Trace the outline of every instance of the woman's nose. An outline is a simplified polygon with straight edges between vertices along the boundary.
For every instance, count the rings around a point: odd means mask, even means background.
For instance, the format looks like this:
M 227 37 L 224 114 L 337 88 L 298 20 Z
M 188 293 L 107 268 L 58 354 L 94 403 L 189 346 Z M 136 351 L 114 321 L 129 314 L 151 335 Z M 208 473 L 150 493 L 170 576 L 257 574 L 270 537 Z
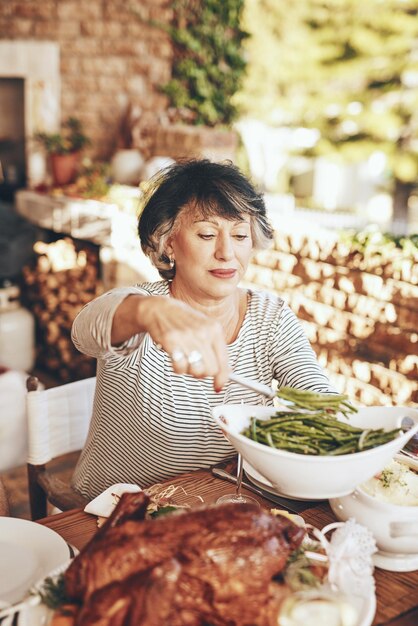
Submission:
M 233 258 L 233 252 L 232 239 L 227 235 L 219 237 L 217 241 L 217 245 L 215 253 L 216 258 L 226 260 Z

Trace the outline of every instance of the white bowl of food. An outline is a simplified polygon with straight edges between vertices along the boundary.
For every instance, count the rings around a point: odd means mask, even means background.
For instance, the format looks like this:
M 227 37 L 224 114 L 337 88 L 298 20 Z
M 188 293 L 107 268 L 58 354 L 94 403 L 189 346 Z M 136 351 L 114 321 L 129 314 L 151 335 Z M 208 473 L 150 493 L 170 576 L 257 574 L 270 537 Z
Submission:
M 360 484 L 364 482 L 383 469 L 394 456 L 418 430 L 418 410 L 406 407 L 372 407 L 362 408 L 348 419 L 344 417 L 339 418 L 340 421 L 367 430 L 382 428 L 387 431 L 399 428 L 403 417 L 409 416 L 416 423 L 408 432 L 399 434 L 392 440 L 376 447 L 358 452 L 336 456 L 320 456 L 312 454 L 304 454 L 271 447 L 253 440 L 241 433 L 250 427 L 252 416 L 259 420 L 269 420 L 277 409 L 272 407 L 232 404 L 223 404 L 213 410 L 214 419 L 232 445 L 252 467 L 269 481 L 279 493 L 295 498 L 315 500 L 334 498 L 349 494 Z
M 410 571 L 418 569 L 418 461 L 414 461 L 397 454 L 394 460 L 390 461 L 381 472 L 356 488 L 353 493 L 346 496 L 329 500 L 331 507 L 337 518 L 344 521 L 352 517 L 371 530 L 376 540 L 378 551 L 374 558 L 376 566 L 393 571 Z

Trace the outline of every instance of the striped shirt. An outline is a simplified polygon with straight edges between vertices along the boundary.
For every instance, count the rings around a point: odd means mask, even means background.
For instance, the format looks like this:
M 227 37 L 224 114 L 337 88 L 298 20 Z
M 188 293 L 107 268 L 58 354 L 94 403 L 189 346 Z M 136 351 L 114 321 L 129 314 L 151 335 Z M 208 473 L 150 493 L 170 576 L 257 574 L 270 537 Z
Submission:
M 117 348 L 111 346 L 111 329 L 114 312 L 127 295 L 136 294 L 170 296 L 168 281 L 161 281 L 128 288 L 117 288 L 99 297 L 84 307 L 74 322 L 72 335 L 75 345 L 81 352 L 97 358 L 97 380 L 93 414 L 86 443 L 73 477 L 73 487 L 86 497 L 92 498 L 114 483 L 126 482 L 145 487 L 183 472 L 211 466 L 233 455 L 234 451 L 211 417 L 213 407 L 225 403 L 273 404 L 256 393 L 229 381 L 220 393 L 214 391 L 212 378 L 199 379 L 174 373 L 169 356 L 155 344 L 148 333 L 136 335 Z M 323 392 L 333 391 L 297 318 L 281 298 L 267 292 L 251 290 L 245 317 L 237 337 L 228 347 L 229 363 L 234 372 L 270 385 L 275 378 L 280 386 L 289 386 Z

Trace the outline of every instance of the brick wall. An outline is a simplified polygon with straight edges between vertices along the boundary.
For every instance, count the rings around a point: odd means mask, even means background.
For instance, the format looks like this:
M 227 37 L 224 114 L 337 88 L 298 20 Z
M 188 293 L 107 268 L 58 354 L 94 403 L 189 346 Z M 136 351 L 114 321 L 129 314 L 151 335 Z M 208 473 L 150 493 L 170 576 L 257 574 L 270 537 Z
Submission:
M 326 368 L 336 387 L 366 405 L 410 405 L 418 402 L 418 265 L 404 259 L 394 250 L 386 257 L 378 253 L 365 257 L 331 235 L 325 240 L 314 235 L 276 232 L 274 247 L 270 250 L 257 253 L 249 268 L 246 278 L 248 283 L 271 290 L 284 298 L 302 322 L 322 365 Z
M 7 0 L 0 3 L 0 40 L 45 40 L 60 43 L 61 83 L 61 115 L 62 119 L 74 114 L 81 119 L 93 143 L 93 156 L 104 160 L 113 153 L 120 116 L 127 101 L 131 100 L 142 109 L 145 122 L 150 116 L 154 119 L 167 108 L 167 100 L 158 90 L 158 86 L 168 81 L 171 73 L 171 44 L 167 36 L 162 30 L 148 26 L 144 21 L 151 19 L 166 22 L 171 18 L 170 0 L 134 0 L 128 3 L 121 0 Z M 129 7 L 134 7 L 143 20 L 136 18 Z

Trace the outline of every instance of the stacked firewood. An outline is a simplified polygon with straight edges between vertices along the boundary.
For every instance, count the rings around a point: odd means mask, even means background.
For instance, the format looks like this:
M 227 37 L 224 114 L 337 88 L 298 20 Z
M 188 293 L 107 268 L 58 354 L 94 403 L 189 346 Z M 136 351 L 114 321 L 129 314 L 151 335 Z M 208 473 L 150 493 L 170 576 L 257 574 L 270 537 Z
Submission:
M 247 284 L 270 290 L 284 298 L 300 320 L 320 360 L 336 388 L 365 405 L 415 405 L 418 401 L 418 306 L 418 266 L 416 252 L 411 241 L 410 252 L 392 244 L 369 246 L 363 252 L 336 232 L 307 233 L 295 230 L 290 232 L 291 221 L 276 231 L 274 247 L 255 254 L 246 276 Z
M 61 382 L 65 383 L 95 375 L 96 369 L 96 360 L 79 353 L 71 341 L 71 327 L 74 319 L 81 308 L 103 291 L 100 279 L 99 249 L 94 245 L 65 238 L 49 244 L 38 242 L 35 246 L 36 258 L 34 262 L 24 267 L 22 295 L 25 306 L 34 314 L 36 321 L 36 344 L 37 350 L 36 367 L 51 373 Z

